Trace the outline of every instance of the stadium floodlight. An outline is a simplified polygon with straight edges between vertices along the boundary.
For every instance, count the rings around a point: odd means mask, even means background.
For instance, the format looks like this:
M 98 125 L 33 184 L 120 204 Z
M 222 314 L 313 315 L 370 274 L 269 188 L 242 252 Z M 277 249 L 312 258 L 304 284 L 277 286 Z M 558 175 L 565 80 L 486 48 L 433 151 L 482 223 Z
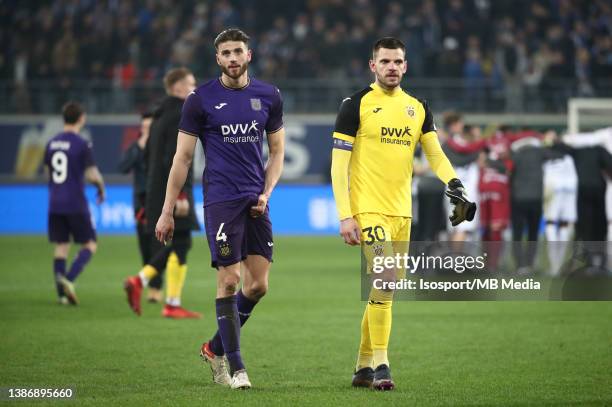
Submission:
M 567 131 L 570 134 L 575 134 L 600 128 L 612 126 L 612 98 L 572 98 L 568 100 Z

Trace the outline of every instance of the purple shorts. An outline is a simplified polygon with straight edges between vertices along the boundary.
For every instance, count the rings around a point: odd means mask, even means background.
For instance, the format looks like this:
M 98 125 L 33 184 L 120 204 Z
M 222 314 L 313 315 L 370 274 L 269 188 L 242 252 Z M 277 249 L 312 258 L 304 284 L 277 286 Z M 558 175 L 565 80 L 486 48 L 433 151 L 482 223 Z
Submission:
M 227 266 L 240 262 L 250 255 L 260 255 L 272 262 L 273 244 L 272 226 L 270 221 L 268 207 L 262 216 L 254 218 L 249 215 L 250 208 L 257 203 L 257 199 L 250 197 L 226 202 L 222 202 L 209 205 L 204 208 L 204 214 L 207 238 L 211 253 L 212 267 Z
M 57 243 L 65 243 L 70 242 L 70 235 L 76 243 L 85 243 L 92 240 L 96 241 L 96 233 L 91 222 L 91 218 L 89 213 L 59 214 L 49 213 L 48 218 L 48 237 L 50 242 Z

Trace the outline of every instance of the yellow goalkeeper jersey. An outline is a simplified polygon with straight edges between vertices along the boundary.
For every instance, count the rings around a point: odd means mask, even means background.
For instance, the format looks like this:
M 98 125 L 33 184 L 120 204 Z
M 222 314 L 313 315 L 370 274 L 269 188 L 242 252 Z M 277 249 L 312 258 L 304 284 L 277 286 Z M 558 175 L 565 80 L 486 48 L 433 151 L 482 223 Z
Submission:
M 386 91 L 374 83 L 342 101 L 333 132 L 334 148 L 351 151 L 349 167 L 349 182 L 350 208 L 338 208 L 340 215 L 350 212 L 350 216 L 362 213 L 380 213 L 392 216 L 412 217 L 411 188 L 413 168 L 413 158 L 417 144 L 421 143 L 424 152 L 433 170 L 445 184 L 457 177 L 450 163 L 440 147 L 432 114 L 426 103 L 410 95 L 399 87 L 391 91 Z M 332 171 L 332 177 L 345 176 Z

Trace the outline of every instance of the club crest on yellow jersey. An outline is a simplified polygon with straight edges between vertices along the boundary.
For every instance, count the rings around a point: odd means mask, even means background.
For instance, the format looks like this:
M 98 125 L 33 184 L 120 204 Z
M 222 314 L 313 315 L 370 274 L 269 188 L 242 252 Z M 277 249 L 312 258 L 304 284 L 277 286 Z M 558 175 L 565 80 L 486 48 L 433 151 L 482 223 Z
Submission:
M 407 115 L 411 118 L 414 118 L 415 114 L 415 108 L 412 106 L 408 106 L 406 107 L 406 111 Z

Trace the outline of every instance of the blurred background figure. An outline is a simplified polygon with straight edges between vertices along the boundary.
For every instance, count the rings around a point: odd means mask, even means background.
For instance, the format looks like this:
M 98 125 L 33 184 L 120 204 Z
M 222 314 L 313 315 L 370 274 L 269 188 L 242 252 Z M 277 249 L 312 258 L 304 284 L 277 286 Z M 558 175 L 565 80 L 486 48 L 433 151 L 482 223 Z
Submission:
M 417 225 L 412 227 L 415 233 L 414 241 L 439 241 L 441 231 L 446 230 L 447 217 L 448 217 L 446 209 L 444 205 L 445 195 L 444 197 L 445 186 L 437 177 L 432 170 L 420 147 L 415 154 L 415 158 L 413 163 L 414 173 L 417 177 L 416 182 L 417 187 L 415 192 L 417 196 L 416 205 L 413 209 L 417 213 L 412 215 L 418 219 Z
M 608 127 L 588 133 L 572 134 L 568 134 L 563 137 L 563 142 L 574 148 L 589 147 L 595 147 L 598 153 L 603 159 L 604 163 L 607 162 L 608 156 L 596 147 L 599 146 L 604 147 L 610 155 L 612 152 L 612 127 Z M 608 223 L 607 240 L 612 242 L 612 174 L 607 168 L 606 199 L 605 210 Z M 595 179 L 590 181 L 596 181 L 600 178 L 593 172 Z M 598 184 L 601 185 L 600 181 Z
M 103 179 L 94 161 L 91 143 L 81 137 L 79 133 L 86 123 L 86 114 L 84 109 L 78 102 L 70 101 L 65 104 L 62 110 L 64 124 L 63 131 L 51 139 L 47 145 L 44 160 L 46 171 L 48 175 L 49 200 L 48 219 L 48 237 L 50 242 L 54 244 L 54 253 L 53 268 L 59 303 L 64 304 L 78 305 L 79 301 L 75 289 L 74 283 L 97 250 L 97 235 L 92 223 L 87 200 L 85 196 L 85 181 L 97 187 L 97 203 L 101 204 L 105 199 L 105 187 Z M 71 240 L 82 246 L 67 270 L 66 265 Z
M 513 164 L 510 180 L 511 196 L 511 212 L 513 251 L 519 274 L 531 274 L 536 255 L 536 242 L 538 241 L 540 225 L 543 209 L 543 165 L 545 156 L 540 133 L 527 129 L 513 135 L 510 147 Z M 527 242 L 523 242 L 524 237 L 528 238 Z
M 547 247 L 550 266 L 549 271 L 551 275 L 557 275 L 565 258 L 567 243 L 572 237 L 573 229 L 577 216 L 577 198 L 578 178 L 573 160 L 567 152 L 557 150 L 553 152 L 550 158 L 544 165 L 544 207 L 545 233 L 548 243 Z M 553 130 L 549 130 L 544 135 L 544 140 L 547 145 L 557 144 L 559 140 L 558 134 Z
M 609 180 L 612 175 L 612 155 L 603 147 L 601 142 L 594 142 L 601 138 L 608 144 L 607 137 L 611 134 L 607 129 L 599 133 L 582 135 L 567 135 L 562 139 L 565 143 L 565 151 L 570 154 L 574 161 L 578 178 L 578 197 L 576 235 L 576 240 L 591 241 L 606 241 L 608 232 L 608 225 L 606 211 L 606 173 Z M 572 144 L 577 148 L 571 147 Z
M 447 143 L 444 144 L 443 149 L 449 160 L 455 169 L 458 176 L 462 181 L 467 191 L 470 191 L 470 199 L 479 202 L 478 192 L 479 170 L 477 162 L 478 156 L 478 152 L 472 152 L 466 153 L 455 150 L 451 146 L 457 145 L 466 146 L 469 142 L 477 141 L 480 137 L 480 129 L 476 126 L 470 126 L 467 133 L 465 130 L 465 124 L 461 115 L 455 112 L 449 112 L 444 115 L 444 129 L 447 135 Z M 475 240 L 478 227 L 478 217 L 471 222 L 465 222 L 455 227 L 451 227 L 449 222 L 447 228 L 450 234 L 449 240 L 458 241 Z
M 510 200 L 508 171 L 503 161 L 488 151 L 480 153 L 478 164 L 480 168 L 479 193 L 480 200 L 479 205 L 480 213 L 481 237 L 485 246 L 485 252 L 489 255 L 487 264 L 496 270 L 499 265 L 499 261 L 502 254 L 503 247 L 502 243 L 504 230 L 508 227 L 509 223 L 510 209 Z
M 564 144 L 560 144 L 574 160 L 578 177 L 578 196 L 577 207 L 576 240 L 591 242 L 586 249 L 588 256 L 588 263 L 594 272 L 601 272 L 607 263 L 608 255 L 608 247 L 606 241 L 608 234 L 608 217 L 606 213 L 606 196 L 607 180 L 612 179 L 612 156 L 603 145 L 609 146 L 611 131 L 607 128 L 593 133 L 580 135 L 568 135 L 563 138 L 564 142 L 574 144 L 576 148 Z
M 163 317 L 177 319 L 201 318 L 201 314 L 184 308 L 182 304 L 182 294 L 187 272 L 187 256 L 192 244 L 191 231 L 201 229 L 196 218 L 193 194 L 193 171 L 191 167 L 174 210 L 175 232 L 172 241 L 161 243 L 155 238 L 150 238 L 150 258 L 137 275 L 129 277 L 124 283 L 129 305 L 137 315 L 141 315 L 141 291 L 155 277 L 162 274 L 167 269 L 166 299 L 162 313 Z M 153 236 L 155 231 L 155 224 L 162 211 L 168 179 L 176 149 L 178 129 L 183 104 L 188 95 L 196 89 L 196 81 L 194 75 L 188 69 L 181 67 L 169 70 L 164 77 L 163 83 L 167 94 L 154 113 L 150 129 L 150 136 L 146 146 L 145 157 L 147 171 L 145 209 L 147 232 Z
M 132 173 L 133 204 L 138 244 L 143 266 L 148 263 L 151 257 L 151 240 L 153 235 L 148 231 L 145 207 L 146 197 L 146 180 L 147 172 L 145 156 L 145 150 L 149 137 L 150 128 L 153 118 L 153 113 L 148 111 L 141 115 L 141 122 L 139 136 L 126 150 L 119 164 L 119 169 L 123 174 Z M 162 274 L 157 274 L 148 284 L 149 290 L 147 297 L 148 302 L 159 303 L 162 299 L 162 295 L 161 288 L 163 283 Z

